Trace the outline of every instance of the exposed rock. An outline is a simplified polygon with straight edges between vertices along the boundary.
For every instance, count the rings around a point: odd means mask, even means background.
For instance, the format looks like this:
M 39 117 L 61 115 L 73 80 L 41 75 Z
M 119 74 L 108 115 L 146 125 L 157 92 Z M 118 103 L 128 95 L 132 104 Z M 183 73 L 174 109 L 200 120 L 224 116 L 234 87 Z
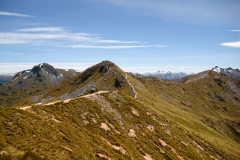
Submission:
M 91 90 L 91 93 L 93 93 L 97 91 L 98 91 L 98 87 L 94 86 L 93 87 Z
M 110 129 L 106 123 L 101 123 L 100 129 L 101 128 L 105 130 L 105 131 L 109 131 Z
M 39 98 L 38 96 L 34 96 L 34 98 L 33 96 L 31 100 L 35 102 L 38 102 Z
M 131 106 L 132 112 L 133 114 L 139 117 L 139 112 L 138 114 L 137 110 L 132 107 Z
M 41 103 L 46 103 L 54 98 L 54 97 L 49 96 L 46 98 L 41 100 Z
M 152 125 L 148 125 L 147 128 L 152 132 L 156 131 L 155 130 L 155 127 Z
M 100 71 L 98 72 L 103 72 L 102 75 L 103 76 L 108 72 L 109 68 L 107 64 L 103 64 L 100 68 Z
M 214 93 L 208 93 L 209 98 L 213 99 L 211 100 L 218 99 L 221 101 L 225 102 L 224 95 L 220 95 L 220 94 L 216 92 Z
M 219 76 L 215 76 L 214 79 L 220 87 L 221 86 L 222 86 L 223 81 L 222 80 Z
M 65 93 L 65 94 L 59 97 L 60 98 L 63 100 L 72 98 L 77 97 L 79 97 L 86 93 L 88 90 L 94 86 L 96 82 L 94 81 L 89 82 L 87 85 L 86 85 L 83 87 L 79 89 L 77 89 L 70 94 L 69 95 Z
M 136 137 L 135 130 L 134 129 L 130 129 L 128 135 L 131 137 Z
M 229 80 L 228 82 L 227 82 L 230 87 L 230 89 L 236 93 L 238 95 L 240 95 L 240 90 L 236 83 L 233 82 Z
M 117 87 L 122 87 L 126 84 L 125 79 L 125 77 L 120 73 L 119 73 L 115 80 L 114 86 Z
M 93 70 L 89 70 L 89 72 L 85 72 L 82 77 L 81 81 L 82 83 L 86 81 L 87 79 L 93 75 Z
M 162 94 L 160 94 L 161 97 L 170 101 L 174 101 L 172 99 L 167 97 Z

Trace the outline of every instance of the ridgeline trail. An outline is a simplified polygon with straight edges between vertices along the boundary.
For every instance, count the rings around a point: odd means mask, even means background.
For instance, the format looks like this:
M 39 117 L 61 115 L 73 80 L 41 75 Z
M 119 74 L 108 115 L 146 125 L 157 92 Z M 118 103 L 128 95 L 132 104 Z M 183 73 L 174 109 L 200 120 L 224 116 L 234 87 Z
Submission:
M 137 99 L 137 96 L 138 94 L 135 90 L 133 86 L 129 81 L 128 76 L 127 78 L 127 73 L 125 73 L 126 80 L 128 84 L 132 87 L 134 94 L 135 92 L 134 98 Z
M 40 104 L 43 105 L 52 105 L 57 103 L 60 102 L 68 103 L 69 102 L 72 100 L 80 98 L 87 97 L 85 98 L 98 94 L 111 92 L 109 91 L 98 91 L 98 92 L 86 95 L 75 98 L 68 99 L 61 101 L 63 100 L 53 101 L 55 102 L 51 102 L 44 104 Z M 33 106 L 24 106 L 26 107 L 21 107 L 18 109 L 23 110 L 27 110 L 31 108 Z

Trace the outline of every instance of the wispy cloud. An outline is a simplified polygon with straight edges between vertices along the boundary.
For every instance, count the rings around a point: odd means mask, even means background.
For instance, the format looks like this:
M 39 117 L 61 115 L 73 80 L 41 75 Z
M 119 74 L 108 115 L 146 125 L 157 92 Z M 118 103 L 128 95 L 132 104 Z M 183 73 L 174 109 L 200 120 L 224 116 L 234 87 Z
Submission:
M 90 49 L 88 48 L 103 49 L 122 49 L 137 48 L 142 48 L 151 47 L 149 46 L 91 46 L 77 45 L 71 45 L 69 46 L 58 46 L 60 47 L 75 48 L 86 48 Z
M 236 48 L 240 48 L 240 41 L 236 41 L 234 42 L 230 42 L 222 43 L 219 45 L 224 46 Z M 240 30 L 229 30 L 227 31 L 236 32 L 240 32 Z
M 240 30 L 230 30 L 228 31 L 236 32 L 240 32 Z
M 11 16 L 24 17 L 34 17 L 36 16 L 32 16 L 24 14 L 20 14 L 16 13 L 6 12 L 0 11 L 0 15 L 5 16 Z
M 222 46 L 224 46 L 236 48 L 240 48 L 240 41 L 236 41 L 238 42 L 233 42 L 221 43 Z
M 164 48 L 165 47 L 170 47 L 167 45 L 151 45 L 154 47 Z
M 127 44 L 134 43 L 141 43 L 138 41 L 127 41 L 113 40 L 97 40 L 94 42 L 103 43 L 123 43 L 121 44 L 125 43 L 129 43 Z
M 62 32 L 65 30 L 63 28 L 59 27 L 47 27 L 43 28 L 32 28 L 20 29 L 16 31 L 27 32 Z
M 49 52 L 56 51 L 53 49 L 43 49 L 37 48 L 37 50 L 40 50 Z
M 119 40 L 107 39 L 103 37 L 97 37 L 96 35 L 87 33 L 75 33 L 70 30 L 66 30 L 65 27 L 36 27 L 34 28 L 26 28 L 15 30 L 11 32 L 0 32 L 0 44 L 29 44 L 46 45 L 55 47 L 78 48 L 86 48 L 109 49 L 124 49 L 135 48 L 158 47 L 169 47 L 166 45 L 131 45 L 134 44 L 143 44 L 143 42 L 139 41 L 129 41 Z M 123 44 L 125 45 L 120 45 Z
M 24 55 L 20 53 L 6 52 L 0 52 L 0 55 L 18 55 L 16 56 Z

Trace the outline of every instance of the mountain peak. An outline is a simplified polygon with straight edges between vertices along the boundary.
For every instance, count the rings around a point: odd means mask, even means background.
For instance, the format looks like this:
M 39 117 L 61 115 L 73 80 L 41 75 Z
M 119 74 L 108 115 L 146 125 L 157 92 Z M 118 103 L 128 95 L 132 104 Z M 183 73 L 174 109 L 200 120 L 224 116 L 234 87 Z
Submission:
M 210 70 L 226 75 L 234 78 L 240 79 L 240 73 L 239 69 L 234 69 L 230 67 L 226 68 L 221 68 L 217 66 L 216 66 Z

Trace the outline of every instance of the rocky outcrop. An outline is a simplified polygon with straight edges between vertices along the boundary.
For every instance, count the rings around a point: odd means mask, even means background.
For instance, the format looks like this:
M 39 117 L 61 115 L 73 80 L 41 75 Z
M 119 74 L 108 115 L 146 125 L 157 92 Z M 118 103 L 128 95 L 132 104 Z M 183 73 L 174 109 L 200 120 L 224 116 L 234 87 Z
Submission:
M 65 94 L 59 97 L 60 99 L 64 100 L 73 98 L 82 96 L 83 95 L 89 90 L 94 87 L 96 82 L 94 81 L 89 82 L 87 85 L 86 85 L 83 87 L 79 89 L 77 89 L 70 94 L 65 93 Z
M 91 93 L 93 93 L 97 91 L 98 91 L 98 87 L 94 86 L 93 87 L 91 90 Z
M 119 73 L 115 80 L 114 86 L 118 88 L 119 87 L 123 87 L 126 83 L 125 77 L 120 73 Z

